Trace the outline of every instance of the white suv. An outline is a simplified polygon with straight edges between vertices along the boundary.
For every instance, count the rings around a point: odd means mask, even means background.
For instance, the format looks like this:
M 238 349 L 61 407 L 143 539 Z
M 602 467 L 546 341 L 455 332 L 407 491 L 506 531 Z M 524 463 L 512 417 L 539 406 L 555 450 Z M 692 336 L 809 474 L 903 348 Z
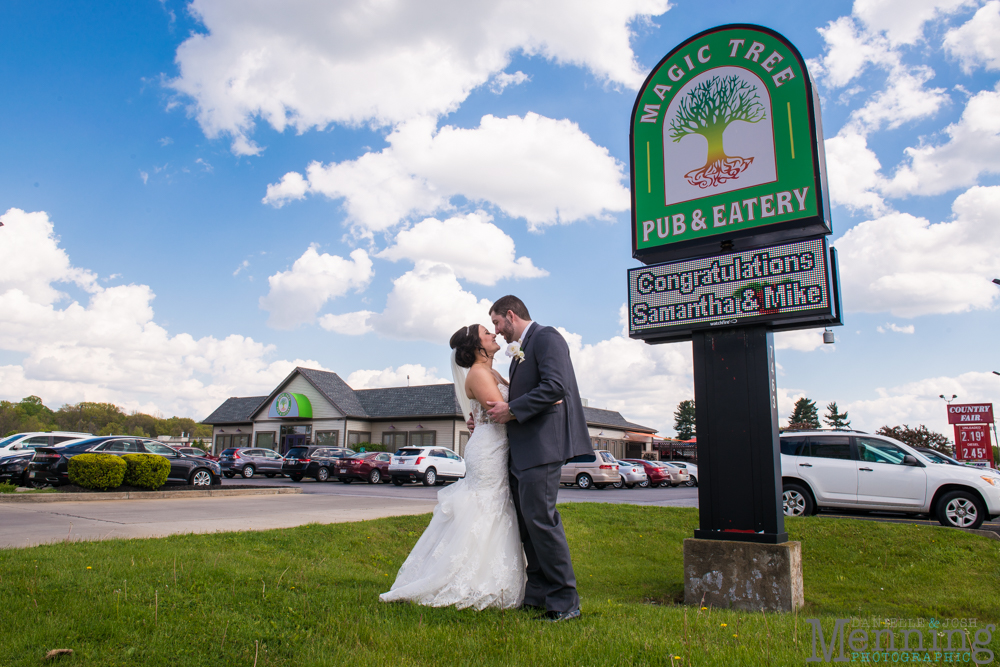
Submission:
M 389 466 L 389 474 L 394 485 L 400 486 L 408 481 L 415 482 L 420 481 L 427 487 L 449 480 L 456 480 L 465 476 L 466 468 L 464 460 L 450 449 L 439 447 L 404 447 L 397 451 L 393 456 Z
M 888 437 L 849 431 L 800 431 L 783 433 L 780 438 L 784 512 L 786 516 L 812 515 L 822 508 L 862 509 L 933 515 L 943 526 L 977 529 L 985 519 L 1000 516 L 1000 478 L 986 472 L 961 466 L 939 465 L 912 447 Z
M 53 431 L 51 432 L 32 432 L 15 434 L 0 440 L 0 455 L 12 453 L 16 451 L 31 450 L 41 447 L 49 447 L 64 444 L 74 440 L 93 437 L 90 433 Z

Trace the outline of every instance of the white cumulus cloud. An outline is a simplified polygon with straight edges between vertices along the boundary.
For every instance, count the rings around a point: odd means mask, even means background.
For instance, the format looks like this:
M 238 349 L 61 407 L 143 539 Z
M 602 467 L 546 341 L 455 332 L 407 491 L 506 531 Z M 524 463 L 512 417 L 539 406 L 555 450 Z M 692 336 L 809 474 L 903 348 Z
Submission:
M 462 288 L 453 269 L 447 265 L 421 262 L 411 271 L 405 273 L 394 281 L 393 288 L 388 295 L 385 308 L 381 313 L 366 311 L 336 315 L 325 315 L 319 319 L 320 326 L 328 330 L 344 334 L 364 334 L 372 331 L 387 338 L 427 341 L 444 345 L 459 328 L 474 323 L 490 325 L 489 311 L 492 301 L 479 298 Z
M 945 36 L 944 44 L 949 53 L 958 58 L 966 72 L 970 72 L 978 66 L 982 66 L 989 70 L 996 70 L 1000 69 L 1000 16 L 1000 0 L 990 0 L 976 12 L 972 18 L 960 27 L 949 30 Z
M 637 89 L 645 76 L 630 46 L 633 21 L 666 12 L 668 0 L 557 0 L 541 3 L 506 0 L 480 4 L 453 0 L 372 4 L 358 0 L 331 3 L 320 0 L 291 0 L 281 3 L 228 0 L 193 0 L 188 9 L 206 28 L 185 40 L 175 53 L 179 75 L 169 82 L 170 87 L 191 100 L 189 109 L 208 136 L 230 135 L 237 154 L 256 154 L 261 150 L 251 138 L 256 119 L 262 119 L 280 132 L 289 126 L 300 132 L 334 123 L 391 125 L 420 116 L 436 117 L 455 110 L 473 90 L 504 70 L 515 53 L 541 57 L 556 63 L 587 68 L 601 81 Z
M 270 289 L 268 294 L 260 298 L 259 306 L 269 312 L 268 325 L 278 329 L 292 329 L 302 324 L 311 322 L 327 301 L 343 295 L 352 289 L 364 289 L 373 276 L 372 262 L 366 251 L 359 249 L 352 251 L 349 259 L 325 253 L 319 254 L 315 244 L 310 246 L 294 264 L 290 270 L 277 273 L 268 278 Z
M 325 165 L 315 162 L 309 165 L 306 179 L 294 172 L 285 175 L 280 183 L 269 186 L 264 202 L 279 206 L 291 199 L 301 199 L 307 191 L 335 199 L 341 199 L 352 223 L 371 232 L 387 229 L 410 215 L 427 215 L 449 207 L 450 198 L 459 195 L 471 201 L 493 204 L 509 216 L 526 218 L 531 228 L 604 216 L 609 212 L 627 210 L 630 204 L 628 191 L 623 184 L 626 166 L 614 159 L 606 148 L 597 145 L 570 120 L 555 120 L 530 112 L 523 117 L 483 117 L 478 128 L 467 129 L 448 126 L 435 130 L 435 121 L 425 118 L 402 124 L 387 137 L 388 147 L 377 153 L 367 153 L 357 159 Z
M 426 368 L 420 364 L 404 364 L 394 368 L 390 367 L 380 370 L 357 370 L 348 375 L 346 379 L 347 384 L 354 389 L 362 389 L 388 387 L 415 386 L 448 383 L 452 382 L 452 378 L 442 378 L 438 376 L 436 368 Z
M 514 240 L 491 222 L 492 217 L 481 211 L 452 217 L 443 221 L 433 218 L 428 218 L 397 234 L 393 245 L 375 256 L 394 261 L 407 259 L 415 263 L 423 261 L 446 264 L 452 268 L 457 276 L 484 285 L 493 285 L 499 280 L 506 278 L 531 278 L 547 276 L 549 272 L 534 266 L 530 257 L 516 257 Z
M 953 202 L 953 220 L 933 224 L 925 218 L 895 212 L 858 224 L 836 242 L 840 260 L 844 302 L 850 310 L 868 312 L 889 312 L 898 317 L 954 313 L 993 307 L 1000 291 L 990 280 L 1000 274 L 1000 256 L 994 250 L 1000 242 L 1000 186 L 970 188 Z
M 150 286 L 130 284 L 104 288 L 97 283 L 92 272 L 73 266 L 55 234 L 53 224 L 44 212 L 27 213 L 12 208 L 3 217 L 4 226 L 0 230 L 0 309 L 5 323 L 0 329 L 0 349 L 22 357 L 20 362 L 0 366 L 0 398 L 13 401 L 34 393 L 50 405 L 88 401 L 112 402 L 130 410 L 203 418 L 229 396 L 267 393 L 297 365 L 321 368 L 314 360 L 272 360 L 275 348 L 239 335 L 195 338 L 185 333 L 172 334 L 155 322 L 152 301 L 155 296 Z M 55 287 L 60 283 L 75 283 L 89 293 L 86 303 L 68 299 Z M 22 266 L 19 258 L 33 258 L 33 266 Z

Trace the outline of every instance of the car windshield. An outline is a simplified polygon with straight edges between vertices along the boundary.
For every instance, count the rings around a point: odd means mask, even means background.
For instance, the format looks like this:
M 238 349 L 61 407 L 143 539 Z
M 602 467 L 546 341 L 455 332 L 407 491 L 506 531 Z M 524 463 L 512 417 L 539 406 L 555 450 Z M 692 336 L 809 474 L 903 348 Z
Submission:
M 62 451 L 83 451 L 93 446 L 101 443 L 107 440 L 107 438 L 91 438 L 86 440 L 76 441 L 67 444 L 57 445 L 53 447 Z
M 412 448 L 404 448 L 397 451 L 396 454 L 398 456 L 409 456 L 418 455 L 422 453 L 422 449 Z
M 231 456 L 235 454 L 238 450 L 234 448 L 228 448 L 223 450 L 220 454 L 220 456 Z
M 4 447 L 18 439 L 22 435 L 18 434 L 15 434 L 4 439 L 0 441 L 0 447 Z
M 148 452 L 164 456 L 176 456 L 177 452 L 172 448 L 161 443 L 148 441 L 144 441 L 143 444 Z
M 614 458 L 609 452 L 600 452 L 601 456 L 605 462 L 614 464 L 615 463 L 619 463 Z
M 287 453 L 285 457 L 290 459 L 307 458 L 308 456 L 308 448 L 302 447 L 298 447 L 290 449 Z

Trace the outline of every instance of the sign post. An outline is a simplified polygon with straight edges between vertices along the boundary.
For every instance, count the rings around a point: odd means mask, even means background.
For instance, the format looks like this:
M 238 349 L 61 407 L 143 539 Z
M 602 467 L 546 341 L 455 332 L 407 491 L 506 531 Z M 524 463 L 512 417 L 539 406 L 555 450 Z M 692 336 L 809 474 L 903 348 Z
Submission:
M 784 528 L 773 337 L 775 331 L 842 324 L 836 254 L 824 238 L 832 232 L 818 97 L 801 54 L 777 32 L 754 25 L 728 25 L 698 33 L 675 48 L 653 69 L 637 97 L 631 118 L 632 254 L 645 265 L 628 271 L 630 336 L 652 344 L 692 340 L 699 461 L 699 529 L 685 543 L 685 602 L 755 610 L 792 610 L 803 605 L 800 543 L 790 542 Z
M 948 415 L 949 423 L 954 425 L 955 441 L 955 458 L 960 461 L 966 462 L 982 467 L 995 467 L 995 464 L 989 430 L 989 425 L 994 423 L 993 404 L 957 404 L 948 406 Z

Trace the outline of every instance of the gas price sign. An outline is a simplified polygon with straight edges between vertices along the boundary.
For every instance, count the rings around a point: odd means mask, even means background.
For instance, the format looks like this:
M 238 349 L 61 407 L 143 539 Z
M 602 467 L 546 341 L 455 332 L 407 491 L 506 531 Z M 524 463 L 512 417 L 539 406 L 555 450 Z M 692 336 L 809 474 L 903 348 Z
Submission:
M 635 268 L 628 271 L 630 337 L 655 342 L 689 340 L 694 330 L 720 326 L 737 326 L 766 321 L 779 331 L 812 327 L 823 324 L 839 323 L 839 294 L 837 290 L 835 251 L 829 247 L 825 239 L 816 239 L 741 252 Z
M 988 424 L 960 424 L 955 426 L 955 458 L 960 461 L 988 463 L 992 468 L 993 462 L 992 447 Z

